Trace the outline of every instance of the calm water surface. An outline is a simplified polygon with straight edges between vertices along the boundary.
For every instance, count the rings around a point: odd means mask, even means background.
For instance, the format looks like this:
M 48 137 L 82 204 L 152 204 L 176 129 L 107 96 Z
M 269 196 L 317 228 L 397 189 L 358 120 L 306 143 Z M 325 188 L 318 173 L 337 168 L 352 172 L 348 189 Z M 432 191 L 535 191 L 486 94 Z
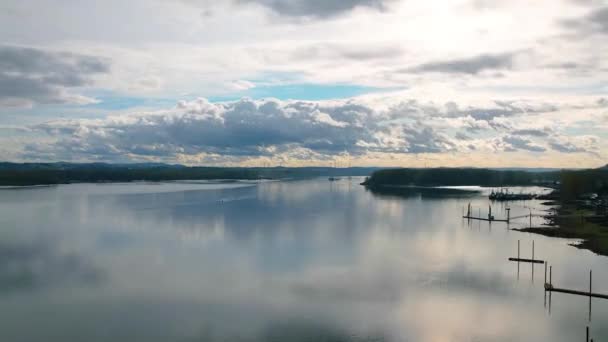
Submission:
M 250 184 L 80 184 L 41 188 L 0 190 L 0 341 L 409 341 L 584 341 L 585 326 L 590 326 L 595 341 L 608 340 L 608 300 L 594 299 L 590 322 L 588 298 L 568 295 L 552 294 L 551 313 L 546 306 L 543 288 L 544 267 L 528 265 L 512 263 L 506 259 L 517 254 L 517 240 L 521 240 L 523 257 L 530 257 L 533 239 L 536 257 L 552 262 L 554 285 L 587 290 L 589 269 L 593 268 L 594 290 L 608 293 L 608 259 L 567 245 L 573 241 L 509 231 L 504 223 L 466 222 L 461 219 L 462 209 L 469 202 L 487 216 L 488 197 L 480 195 L 464 197 L 419 196 L 399 197 L 376 196 L 358 185 L 359 179 L 330 182 L 318 179 Z M 512 204 L 512 217 L 546 209 L 537 201 Z M 496 217 L 504 216 L 504 206 L 494 205 Z M 527 218 L 510 227 L 529 225 Z

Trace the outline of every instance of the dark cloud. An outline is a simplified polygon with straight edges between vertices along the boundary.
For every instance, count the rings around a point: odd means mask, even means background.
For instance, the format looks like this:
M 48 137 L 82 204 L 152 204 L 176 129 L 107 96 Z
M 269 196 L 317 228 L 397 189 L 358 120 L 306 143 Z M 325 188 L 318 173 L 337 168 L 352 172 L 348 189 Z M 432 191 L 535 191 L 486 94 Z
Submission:
M 471 57 L 433 62 L 423 64 L 404 70 L 405 72 L 420 73 L 434 72 L 456 74 L 469 74 L 473 75 L 488 70 L 507 70 L 512 68 L 513 66 L 516 53 L 503 53 L 501 54 L 483 54 Z
M 598 143 L 600 139 L 596 136 L 590 135 L 574 136 L 576 137 L 560 135 L 556 135 L 551 137 L 548 142 L 549 147 L 555 151 L 563 153 L 587 153 L 595 156 L 599 156 L 598 151 L 599 153 Z
M 471 140 L 471 137 L 467 135 L 466 134 L 461 132 L 457 132 L 455 135 L 455 138 L 459 140 Z
M 405 127 L 403 129 L 408 144 L 407 148 L 407 152 L 412 153 L 437 153 L 455 150 L 455 145 L 448 138 L 440 134 L 430 127 L 425 127 L 420 125 Z
M 392 0 L 237 0 L 236 3 L 252 3 L 261 5 L 281 15 L 289 17 L 330 18 L 350 11 L 359 7 L 368 8 L 382 11 L 386 9 L 386 4 Z
M 502 138 L 503 142 L 507 144 L 507 150 L 509 151 L 524 150 L 532 152 L 545 152 L 546 148 L 543 147 L 534 143 L 530 140 L 525 138 L 518 137 L 509 135 Z
M 463 117 L 470 116 L 476 120 L 491 121 L 495 118 L 500 117 L 508 117 L 525 114 L 536 113 L 543 113 L 554 112 L 560 109 L 556 105 L 548 103 L 531 103 L 523 101 L 498 101 L 494 101 L 494 106 L 477 106 L 459 107 L 455 102 L 449 102 L 445 104 L 445 111 L 442 113 L 447 117 Z
M 555 140 L 550 142 L 549 141 L 549 146 L 554 150 L 563 153 L 576 153 L 587 152 L 587 150 L 570 142 L 565 141 L 563 142 L 562 142 Z
M 0 45 L 0 104 L 35 103 L 86 103 L 93 99 L 70 93 L 66 90 L 73 88 L 91 85 L 93 76 L 109 72 L 109 61 L 97 57 L 58 52 L 54 52 L 31 48 Z
M 542 128 L 544 129 L 521 129 L 515 130 L 510 134 L 524 136 L 541 137 L 545 137 L 549 136 L 552 132 L 551 130 L 547 128 Z
M 469 117 L 477 121 L 488 121 L 482 125 L 486 128 L 488 124 L 496 128 L 507 128 L 494 120 L 495 118 L 510 117 L 527 114 L 555 112 L 560 109 L 557 105 L 550 103 L 539 103 L 524 101 L 517 101 L 513 100 L 505 101 L 494 101 L 488 105 L 466 106 L 461 106 L 454 102 L 448 102 L 444 104 L 429 103 L 425 103 L 412 99 L 397 103 L 390 110 L 390 114 L 393 119 L 397 119 L 401 117 L 422 118 L 434 117 L 455 118 L 464 118 Z
M 563 20 L 562 24 L 564 27 L 575 31 L 578 36 L 582 35 L 585 36 L 593 34 L 608 34 L 608 5 L 595 7 L 586 15 L 580 18 Z
M 544 67 L 546 67 L 552 69 L 564 69 L 568 70 L 579 69 L 583 67 L 580 63 L 570 62 L 563 62 L 565 63 L 549 64 Z

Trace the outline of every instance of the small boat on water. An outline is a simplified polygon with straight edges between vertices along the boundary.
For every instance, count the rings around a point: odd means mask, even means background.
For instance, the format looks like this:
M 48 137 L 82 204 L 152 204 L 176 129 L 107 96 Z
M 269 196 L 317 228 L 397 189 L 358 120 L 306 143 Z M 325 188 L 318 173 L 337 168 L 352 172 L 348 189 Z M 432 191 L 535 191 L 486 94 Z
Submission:
M 329 177 L 328 180 L 331 181 L 338 181 L 341 179 L 337 177 Z

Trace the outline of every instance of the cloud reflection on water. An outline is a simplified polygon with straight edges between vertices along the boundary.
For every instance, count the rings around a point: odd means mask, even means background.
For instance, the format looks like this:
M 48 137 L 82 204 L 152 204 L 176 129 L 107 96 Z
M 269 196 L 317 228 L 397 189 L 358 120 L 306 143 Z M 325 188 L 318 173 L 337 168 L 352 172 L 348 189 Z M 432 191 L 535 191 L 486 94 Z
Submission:
M 13 304 L 12 315 L 1 315 L 0 336 L 19 336 L 16 321 L 23 317 L 46 322 L 39 328 L 68 340 L 101 340 L 97 322 L 106 322 L 105 340 L 124 341 L 267 341 L 271 339 L 345 341 L 504 341 L 533 340 L 572 341 L 581 335 L 578 330 L 586 317 L 578 317 L 576 299 L 560 297 L 552 317 L 545 315 L 540 281 L 532 284 L 526 269 L 518 283 L 514 266 L 506 260 L 513 252 L 518 239 L 529 240 L 526 235 L 508 231 L 504 225 L 469 227 L 458 218 L 463 204 L 473 201 L 475 207 L 488 204 L 482 197 L 427 200 L 419 198 L 377 198 L 354 183 L 314 180 L 266 184 L 246 188 L 160 193 L 89 195 L 86 190 L 79 195 L 49 199 L 49 210 L 39 211 L 27 221 L 22 212 L 0 209 L 10 222 L 19 222 L 21 231 L 37 236 L 43 221 L 62 245 L 75 246 L 104 271 L 106 281 L 93 288 L 82 286 L 78 292 L 57 290 L 55 297 L 34 302 L 10 295 L 3 298 Z M 558 278 L 573 271 L 563 260 L 577 260 L 578 264 L 595 261 L 601 271 L 608 265 L 558 241 L 536 236 L 538 254 L 562 266 Z M 77 271 L 80 267 L 50 256 L 41 245 L 16 245 L 21 257 L 26 260 L 41 258 L 49 260 L 47 270 L 54 278 L 72 278 L 56 263 Z M 597 304 L 593 325 L 601 326 L 608 309 Z M 57 314 L 44 318 L 41 313 L 53 307 Z M 79 317 L 80 325 L 69 331 L 72 318 Z M 234 201 L 217 202 L 222 198 L 240 198 Z M 22 340 L 36 340 L 30 332 Z M 36 209 L 40 203 L 24 201 Z M 30 258 L 33 249 L 40 255 Z M 60 220 L 56 212 L 64 213 Z

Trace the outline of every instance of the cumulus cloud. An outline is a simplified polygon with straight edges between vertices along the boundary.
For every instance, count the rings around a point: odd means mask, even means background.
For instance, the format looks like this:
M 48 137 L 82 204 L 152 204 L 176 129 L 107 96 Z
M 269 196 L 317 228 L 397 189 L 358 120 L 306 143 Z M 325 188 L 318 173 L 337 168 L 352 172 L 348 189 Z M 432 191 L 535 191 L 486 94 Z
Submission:
M 116 116 L 93 120 L 62 120 L 29 126 L 33 132 L 45 132 L 50 140 L 32 141 L 24 145 L 21 155 L 24 160 L 124 161 L 143 160 L 203 164 L 238 164 L 262 158 L 286 161 L 322 161 L 345 155 L 361 158 L 374 154 L 397 155 L 418 154 L 467 153 L 471 151 L 486 153 L 509 151 L 534 152 L 556 151 L 562 153 L 586 153 L 598 155 L 599 138 L 588 136 L 579 137 L 563 135 L 540 119 L 536 125 L 528 119 L 525 125 L 520 124 L 520 115 L 533 115 L 520 107 L 541 112 L 558 106 L 524 101 L 493 101 L 485 105 L 465 105 L 452 102 L 439 103 L 405 100 L 381 110 L 363 99 L 324 101 L 282 101 L 274 99 L 260 100 L 244 99 L 232 102 L 212 103 L 202 98 L 197 100 L 179 102 L 174 108 L 155 112 Z M 476 118 L 470 114 L 484 112 L 501 107 L 503 116 L 480 116 Z
M 352 10 L 359 7 L 375 9 L 376 10 L 385 10 L 387 3 L 391 0 L 237 0 L 237 3 L 252 3 L 261 5 L 281 15 L 292 17 L 300 17 L 327 18 L 336 16 Z
M 391 111 L 397 117 L 406 115 L 412 117 L 422 118 L 430 116 L 434 117 L 457 118 L 462 118 L 470 123 L 470 126 L 482 125 L 487 129 L 488 125 L 494 127 L 499 126 L 503 126 L 500 122 L 494 119 L 503 118 L 507 118 L 527 114 L 534 114 L 555 112 L 559 110 L 559 106 L 553 103 L 544 102 L 517 100 L 495 100 L 484 104 L 470 105 L 464 105 L 451 101 L 441 104 L 431 102 L 425 103 L 421 101 L 413 99 L 409 99 L 406 101 L 402 101 L 392 106 Z
M 94 102 L 94 99 L 69 92 L 68 89 L 90 85 L 94 76 L 100 74 L 108 73 L 110 68 L 108 60 L 96 57 L 62 52 L 55 52 L 32 48 L 3 45 L 0 45 L 0 105 L 9 106 L 30 106 L 34 103 L 69 103 L 84 104 Z
M 239 101 L 215 104 L 203 99 L 181 102 L 172 110 L 156 113 L 115 117 L 99 120 L 58 121 L 35 125 L 33 129 L 45 132 L 59 139 L 51 144 L 28 144 L 23 152 L 27 157 L 34 158 L 68 159 L 81 158 L 100 160 L 116 160 L 122 158 L 154 158 L 167 160 L 186 155 L 216 155 L 232 158 L 270 157 L 284 153 L 322 157 L 346 153 L 353 155 L 361 155 L 369 152 L 412 153 L 437 153 L 453 150 L 455 145 L 450 137 L 433 127 L 421 121 L 395 123 L 390 121 L 391 113 L 374 110 L 368 106 L 348 101 L 328 102 L 316 102 L 243 99 Z

